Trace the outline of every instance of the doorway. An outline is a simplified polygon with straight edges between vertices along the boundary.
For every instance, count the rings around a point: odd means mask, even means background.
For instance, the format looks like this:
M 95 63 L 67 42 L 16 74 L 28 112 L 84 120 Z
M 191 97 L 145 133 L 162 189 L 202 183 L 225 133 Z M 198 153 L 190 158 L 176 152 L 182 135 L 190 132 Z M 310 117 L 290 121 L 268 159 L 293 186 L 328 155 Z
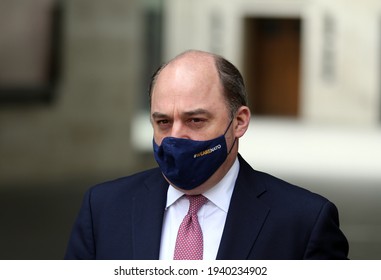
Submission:
M 254 115 L 273 116 L 298 117 L 299 113 L 300 85 L 300 64 L 301 42 L 301 20 L 297 18 L 253 18 L 252 17 L 244 19 L 244 76 L 247 88 L 250 109 Z

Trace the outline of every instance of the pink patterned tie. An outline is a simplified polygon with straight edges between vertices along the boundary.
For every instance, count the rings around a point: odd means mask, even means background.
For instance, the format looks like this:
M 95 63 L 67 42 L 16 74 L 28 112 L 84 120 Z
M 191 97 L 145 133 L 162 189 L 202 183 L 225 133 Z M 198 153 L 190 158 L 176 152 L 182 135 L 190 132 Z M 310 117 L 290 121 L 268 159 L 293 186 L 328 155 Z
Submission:
M 189 200 L 190 204 L 189 209 L 187 214 L 184 218 L 179 228 L 176 243 L 174 255 L 174 260 L 203 260 L 203 238 L 202 231 L 200 225 L 198 221 L 197 213 L 202 206 L 207 202 L 207 198 L 201 195 L 194 195 L 192 196 L 188 195 L 186 196 Z

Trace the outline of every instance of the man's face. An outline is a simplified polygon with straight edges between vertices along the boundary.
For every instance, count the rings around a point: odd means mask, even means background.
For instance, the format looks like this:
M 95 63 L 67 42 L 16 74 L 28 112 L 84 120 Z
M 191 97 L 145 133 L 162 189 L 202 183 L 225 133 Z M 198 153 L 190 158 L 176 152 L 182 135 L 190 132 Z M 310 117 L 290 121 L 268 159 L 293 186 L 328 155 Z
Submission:
M 194 58 L 183 58 L 178 61 L 175 61 L 163 69 L 157 80 L 152 93 L 151 106 L 151 119 L 153 127 L 155 141 L 159 146 L 163 139 L 168 136 L 196 140 L 208 140 L 222 135 L 225 131 L 230 121 L 228 108 L 223 94 L 223 90 L 212 58 L 206 58 L 202 60 L 193 61 Z

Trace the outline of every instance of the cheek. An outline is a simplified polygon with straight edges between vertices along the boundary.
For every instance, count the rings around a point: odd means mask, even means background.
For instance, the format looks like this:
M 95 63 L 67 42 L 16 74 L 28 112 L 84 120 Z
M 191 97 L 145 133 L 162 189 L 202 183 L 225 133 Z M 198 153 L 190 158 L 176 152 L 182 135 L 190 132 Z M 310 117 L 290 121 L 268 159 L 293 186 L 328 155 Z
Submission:
M 162 140 L 164 137 L 158 135 L 154 132 L 153 138 L 156 144 L 159 146 L 161 145 Z
M 171 135 L 168 134 L 168 132 L 164 132 L 157 128 L 155 129 L 153 129 L 153 138 L 156 144 L 160 146 L 164 138 L 171 136 Z
M 232 128 L 234 127 L 230 127 L 228 131 L 226 132 L 225 137 L 227 144 L 228 149 L 230 149 L 234 142 L 236 138 L 237 138 L 235 134 L 236 134 L 234 129 Z

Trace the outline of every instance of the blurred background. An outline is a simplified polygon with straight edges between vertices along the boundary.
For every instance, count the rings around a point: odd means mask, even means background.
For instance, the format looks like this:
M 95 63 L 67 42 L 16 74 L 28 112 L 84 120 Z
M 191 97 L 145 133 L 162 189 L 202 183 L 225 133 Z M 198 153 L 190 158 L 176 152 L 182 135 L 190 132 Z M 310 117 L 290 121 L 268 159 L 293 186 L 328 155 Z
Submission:
M 381 259 L 381 2 L 376 0 L 351 1 L 345 0 L 180 0 L 0 0 L 0 259 L 62 259 L 73 222 L 79 209 L 84 191 L 94 184 L 155 166 L 151 150 L 152 133 L 149 121 L 147 88 L 151 74 L 160 64 L 187 49 L 198 49 L 219 53 L 234 63 L 242 72 L 246 81 L 253 118 L 248 133 L 240 140 L 240 152 L 254 167 L 326 196 L 338 206 L 342 228 L 350 243 L 350 259 Z

